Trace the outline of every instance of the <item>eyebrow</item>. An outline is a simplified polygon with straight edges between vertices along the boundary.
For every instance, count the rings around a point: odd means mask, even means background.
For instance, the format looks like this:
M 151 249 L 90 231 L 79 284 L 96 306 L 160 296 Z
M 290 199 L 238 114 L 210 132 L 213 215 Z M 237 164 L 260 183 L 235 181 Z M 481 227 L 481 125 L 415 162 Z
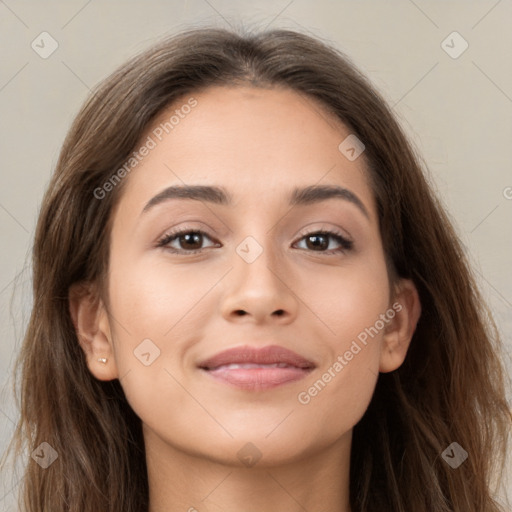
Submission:
M 156 206 L 164 202 L 175 199 L 183 199 L 203 201 L 215 204 L 228 206 L 233 203 L 233 199 L 230 193 L 226 191 L 223 187 L 203 185 L 180 185 L 178 186 L 170 186 L 159 193 L 147 202 L 142 211 L 144 213 Z M 357 195 L 345 188 L 333 185 L 313 185 L 302 188 L 293 188 L 288 199 L 290 206 L 298 206 L 314 204 L 323 201 L 334 198 L 342 199 L 351 203 L 358 207 L 361 212 L 369 219 L 370 217 L 367 209 Z

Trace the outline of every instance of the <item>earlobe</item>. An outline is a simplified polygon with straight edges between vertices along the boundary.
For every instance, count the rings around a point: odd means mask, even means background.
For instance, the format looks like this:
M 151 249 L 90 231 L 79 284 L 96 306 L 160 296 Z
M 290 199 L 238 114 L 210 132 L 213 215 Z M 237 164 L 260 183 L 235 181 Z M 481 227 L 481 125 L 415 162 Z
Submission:
M 395 314 L 386 328 L 383 339 L 381 351 L 379 371 L 385 373 L 393 371 L 400 367 L 406 356 L 421 313 L 421 305 L 418 292 L 412 280 L 406 279 L 401 279 L 397 287 L 392 307 L 395 312 Z
M 69 288 L 69 308 L 71 317 L 79 343 L 85 355 L 89 370 L 98 380 L 111 380 L 117 378 L 117 369 L 113 355 L 113 349 L 108 317 L 105 307 L 94 285 L 87 283 L 76 283 Z

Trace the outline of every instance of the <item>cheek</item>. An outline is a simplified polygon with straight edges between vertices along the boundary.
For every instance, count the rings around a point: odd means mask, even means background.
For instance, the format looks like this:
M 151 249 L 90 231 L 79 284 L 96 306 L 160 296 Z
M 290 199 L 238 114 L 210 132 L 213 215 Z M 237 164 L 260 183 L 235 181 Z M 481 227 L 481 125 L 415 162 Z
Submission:
M 183 266 L 172 267 L 168 264 L 157 263 L 150 265 L 132 265 L 128 272 L 128 265 L 119 264 L 111 274 L 111 311 L 116 364 L 124 392 L 130 405 L 143 422 L 156 430 L 174 430 L 182 420 L 200 416 L 201 410 L 190 397 L 181 385 L 187 372 L 183 365 L 189 348 L 197 338 L 198 318 L 207 305 L 213 306 L 211 299 L 204 303 L 200 300 L 216 282 L 211 279 L 202 279 L 195 273 L 183 271 Z M 184 438 L 193 433 L 192 423 L 183 422 L 179 436 Z M 183 415 L 176 416 L 176 410 L 182 411 Z
M 316 274 L 316 286 L 309 288 L 307 297 L 309 302 L 322 319 L 318 324 L 328 349 L 320 371 L 303 386 L 296 400 L 311 415 L 318 418 L 320 423 L 326 426 L 327 435 L 335 436 L 337 432 L 349 430 L 363 417 L 373 395 L 379 372 L 379 364 L 382 340 L 387 323 L 382 320 L 382 315 L 390 320 L 395 313 L 389 314 L 389 283 L 384 257 L 380 251 L 372 251 L 333 272 L 326 268 Z
M 178 324 L 189 322 L 189 312 L 194 316 L 195 308 L 218 279 L 210 272 L 200 271 L 191 267 L 187 269 L 183 266 L 163 261 L 148 265 L 133 265 L 128 271 L 123 273 L 122 269 L 111 273 L 111 301 L 117 323 L 125 326 L 127 331 L 131 333 L 135 341 L 140 338 L 154 338 L 160 340 L 170 335 Z
M 331 274 L 316 273 L 315 287 L 308 289 L 307 299 L 311 309 L 315 311 L 321 321 L 317 322 L 320 343 L 327 347 L 321 370 L 305 382 L 297 396 L 297 403 L 315 417 L 334 435 L 336 431 L 352 428 L 363 415 L 372 397 L 378 375 L 381 344 L 386 322 L 382 320 L 383 316 L 389 320 L 394 316 L 394 311 L 389 312 L 389 288 L 385 265 L 378 260 L 372 266 L 343 269 L 336 280 Z
M 200 272 L 196 267 L 172 264 L 166 261 L 129 266 L 127 260 L 118 260 L 112 265 L 110 293 L 112 331 L 117 368 L 120 377 L 129 376 L 122 384 L 128 397 L 143 393 L 137 403 L 145 400 L 144 395 L 150 389 L 170 389 L 171 374 L 181 381 L 188 368 L 184 368 L 184 364 L 191 365 L 190 348 L 202 337 L 208 337 L 208 333 L 203 331 L 203 327 L 215 317 L 219 302 L 212 289 L 224 273 L 223 269 L 203 268 Z
M 319 268 L 303 279 L 300 292 L 304 301 L 316 315 L 319 321 L 318 326 L 322 333 L 331 335 L 330 338 L 337 349 L 342 350 L 346 345 L 347 341 L 354 339 L 363 331 L 374 324 L 389 306 L 389 285 L 386 267 L 383 259 L 377 258 L 372 260 L 365 258 L 334 269 L 329 267 Z

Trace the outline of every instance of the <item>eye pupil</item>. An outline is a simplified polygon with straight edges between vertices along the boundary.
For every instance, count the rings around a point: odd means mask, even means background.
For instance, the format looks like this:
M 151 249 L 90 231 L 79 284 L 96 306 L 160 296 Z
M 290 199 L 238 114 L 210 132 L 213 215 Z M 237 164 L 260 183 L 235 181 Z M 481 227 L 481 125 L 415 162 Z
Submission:
M 311 235 L 307 237 L 307 244 L 309 247 L 309 242 L 310 240 L 314 240 L 312 246 L 314 248 L 326 249 L 329 246 L 328 237 L 324 235 Z M 321 241 L 319 244 L 319 240 L 323 240 L 323 244 Z
M 192 232 L 180 236 L 180 243 L 182 246 L 181 241 L 186 240 L 186 244 L 184 245 L 189 245 L 188 249 L 196 249 L 201 247 L 202 237 L 201 233 Z M 191 240 L 193 245 L 194 241 L 198 246 L 199 247 L 190 247 L 190 244 Z

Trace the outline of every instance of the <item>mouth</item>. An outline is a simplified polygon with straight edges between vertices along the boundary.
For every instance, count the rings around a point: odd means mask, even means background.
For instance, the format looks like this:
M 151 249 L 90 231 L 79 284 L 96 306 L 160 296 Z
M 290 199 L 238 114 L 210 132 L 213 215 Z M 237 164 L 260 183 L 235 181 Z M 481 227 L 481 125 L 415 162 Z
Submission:
M 272 345 L 258 349 L 247 346 L 233 348 L 222 352 L 198 364 L 199 369 L 218 381 L 246 390 L 264 390 L 302 379 L 312 371 L 317 365 L 292 351 L 276 345 Z

